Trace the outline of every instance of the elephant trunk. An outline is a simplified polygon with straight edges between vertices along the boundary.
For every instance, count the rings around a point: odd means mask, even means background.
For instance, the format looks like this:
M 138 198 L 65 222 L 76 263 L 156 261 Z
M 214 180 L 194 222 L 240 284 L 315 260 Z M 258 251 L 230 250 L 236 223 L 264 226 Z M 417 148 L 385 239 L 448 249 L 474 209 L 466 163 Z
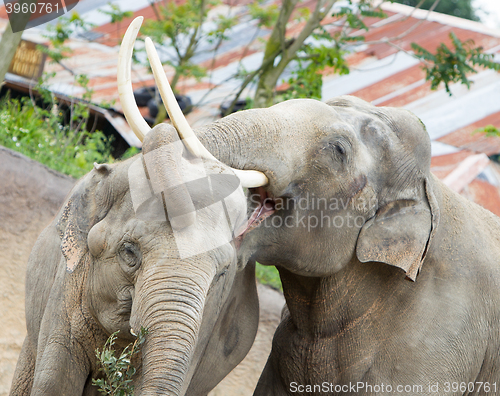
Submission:
M 207 292 L 213 276 L 193 267 L 176 274 L 171 271 L 163 271 L 153 268 L 141 277 L 143 282 L 138 281 L 136 288 L 136 300 L 133 305 L 131 320 L 132 327 L 136 333 L 141 326 L 149 330 L 142 348 L 142 376 L 139 394 L 144 396 L 155 395 L 171 395 L 179 396 L 184 395 L 190 380 L 189 371 L 201 323 Z
M 240 169 L 255 170 L 265 173 L 274 192 L 279 192 L 288 184 L 292 172 L 295 168 L 295 157 L 293 153 L 294 142 L 292 142 L 294 131 L 301 126 L 294 117 L 298 114 L 289 114 L 285 116 L 281 113 L 281 109 L 275 107 L 266 109 L 245 110 L 228 116 L 204 127 L 197 128 L 196 133 L 203 145 L 220 161 L 234 168 Z M 283 146 L 290 150 L 288 155 L 284 155 Z

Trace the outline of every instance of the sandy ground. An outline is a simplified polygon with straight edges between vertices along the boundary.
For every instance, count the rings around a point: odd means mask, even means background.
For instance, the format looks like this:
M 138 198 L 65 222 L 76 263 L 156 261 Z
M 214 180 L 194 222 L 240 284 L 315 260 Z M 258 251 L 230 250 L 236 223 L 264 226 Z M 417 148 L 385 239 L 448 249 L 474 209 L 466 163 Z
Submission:
M 0 322 L 1 326 L 0 337 L 0 396 L 7 395 L 10 388 L 13 373 L 26 331 L 24 309 L 24 289 L 26 265 L 32 247 L 43 228 L 50 223 L 75 181 L 71 178 L 57 173 L 26 157 L 0 146 Z
M 74 184 L 75 180 L 51 170 L 40 164 L 20 154 L 0 146 L 0 325 L 0 396 L 6 396 L 9 391 L 18 356 L 26 333 L 24 306 L 25 277 L 26 265 L 30 252 L 39 234 L 50 222 L 62 204 L 66 196 Z M 259 285 L 260 310 L 261 314 L 258 333 L 252 349 L 243 362 L 212 392 L 210 396 L 229 395 L 251 395 L 271 349 L 272 336 L 280 320 L 280 315 L 284 302 L 283 295 L 272 289 Z

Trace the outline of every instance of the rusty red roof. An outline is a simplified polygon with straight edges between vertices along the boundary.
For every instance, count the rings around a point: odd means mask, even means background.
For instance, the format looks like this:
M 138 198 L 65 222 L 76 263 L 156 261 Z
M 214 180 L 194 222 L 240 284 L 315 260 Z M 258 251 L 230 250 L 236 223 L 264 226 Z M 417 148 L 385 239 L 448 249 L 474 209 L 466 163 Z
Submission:
M 465 127 L 457 130 L 438 139 L 438 141 L 463 149 L 465 149 L 479 153 L 484 153 L 489 156 L 500 153 L 500 137 L 488 137 L 483 133 L 478 132 L 478 129 L 488 125 L 492 125 L 500 129 L 500 112 L 497 112 Z
M 463 195 L 468 198 L 472 201 L 482 206 L 498 216 L 500 216 L 500 193 L 498 188 L 487 182 L 483 180 L 475 179 L 467 186 L 462 194 Z

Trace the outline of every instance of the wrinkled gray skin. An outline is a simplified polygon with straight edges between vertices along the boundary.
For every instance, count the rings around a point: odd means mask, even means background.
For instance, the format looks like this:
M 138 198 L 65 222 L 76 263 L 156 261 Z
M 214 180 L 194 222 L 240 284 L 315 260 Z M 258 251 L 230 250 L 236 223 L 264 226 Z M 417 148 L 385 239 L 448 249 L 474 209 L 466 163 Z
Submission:
M 14 377 L 11 395 L 98 395 L 97 388 L 91 385 L 91 379 L 99 376 L 96 365 L 95 348 L 101 348 L 110 334 L 119 330 L 117 345 L 118 350 L 136 339 L 128 332 L 132 326 L 137 333 L 141 325 L 149 331 L 142 349 L 142 362 L 136 362 L 139 372 L 135 395 L 205 395 L 241 361 L 251 347 L 257 329 L 258 307 L 253 264 L 238 268 L 234 243 L 184 259 L 179 258 L 170 223 L 160 216 L 153 221 L 135 215 L 131 200 L 128 172 L 132 164 L 144 156 L 140 155 L 124 162 L 110 166 L 99 166 L 78 182 L 55 219 L 41 234 L 31 254 L 27 269 L 26 300 L 27 334 Z M 178 138 L 174 128 L 163 125 L 146 136 L 143 153 L 147 153 Z M 197 213 L 201 222 L 208 225 L 201 237 L 220 238 L 210 227 L 210 220 Z M 176 159 L 164 157 L 158 166 L 170 166 L 168 174 L 175 174 Z M 223 165 L 215 164 L 214 173 L 227 171 Z M 185 190 L 169 191 L 185 199 Z M 203 191 L 192 201 L 207 199 Z
M 289 310 L 274 336 L 272 351 L 254 395 L 292 395 L 299 385 L 320 385 L 324 382 L 345 386 L 359 381 L 371 385 L 391 385 L 396 394 L 404 393 L 397 385 L 422 385 L 407 394 L 491 394 L 500 383 L 500 219 L 448 189 L 430 173 L 430 141 L 423 125 L 413 114 L 401 109 L 377 108 L 357 98 L 341 97 L 326 104 L 312 100 L 291 100 L 266 109 L 244 111 L 225 118 L 196 132 L 205 145 L 219 160 L 235 168 L 260 170 L 266 173 L 271 183 L 265 188 L 275 197 L 283 197 L 286 208 L 277 211 L 242 241 L 240 260 L 252 258 L 262 263 L 278 265 Z M 471 393 L 452 390 L 453 382 L 490 382 L 489 392 L 477 384 Z M 307 218 L 337 217 L 337 226 L 318 226 L 307 229 Z M 311 202 L 317 198 L 325 198 L 329 205 L 337 200 L 340 207 L 318 210 Z M 380 388 L 358 389 L 357 394 L 386 394 Z M 354 394 L 351 389 L 344 388 L 340 394 Z

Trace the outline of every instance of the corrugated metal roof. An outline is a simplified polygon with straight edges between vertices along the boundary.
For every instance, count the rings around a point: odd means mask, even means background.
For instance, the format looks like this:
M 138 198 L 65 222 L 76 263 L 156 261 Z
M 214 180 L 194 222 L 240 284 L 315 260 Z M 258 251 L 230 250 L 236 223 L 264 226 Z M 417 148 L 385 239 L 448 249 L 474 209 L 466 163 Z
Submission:
M 475 179 L 466 187 L 462 195 L 463 195 L 487 209 L 498 216 L 500 216 L 500 193 L 498 188 L 483 180 Z
M 476 133 L 478 129 L 488 125 L 493 125 L 500 128 L 500 112 L 496 112 L 478 121 L 456 130 L 438 139 L 438 141 L 460 148 L 480 153 L 484 153 L 489 156 L 500 153 L 500 137 L 488 137 L 483 133 Z

